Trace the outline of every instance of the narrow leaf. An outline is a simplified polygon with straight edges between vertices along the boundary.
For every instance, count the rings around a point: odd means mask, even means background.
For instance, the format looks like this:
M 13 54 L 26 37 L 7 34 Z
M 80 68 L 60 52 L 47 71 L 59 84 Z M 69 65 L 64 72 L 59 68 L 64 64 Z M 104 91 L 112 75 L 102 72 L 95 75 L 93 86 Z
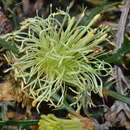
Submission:
M 92 10 L 90 15 L 86 17 L 84 17 L 83 22 L 84 23 L 86 24 L 84 25 L 88 25 L 93 18 L 98 14 L 105 10 L 117 5 L 121 3 L 120 2 L 117 2 L 113 3 L 107 3 L 106 5 L 106 3 L 100 6 L 95 8 L 95 9 Z
M 16 44 L 7 42 L 5 40 L 1 39 L 0 40 L 0 45 L 5 49 L 9 51 L 11 51 L 15 53 L 18 53 L 19 51 L 18 46 L 17 48 Z
M 113 91 L 109 90 L 108 92 L 108 96 L 110 96 L 116 99 L 121 101 L 130 105 L 130 97 L 125 96 Z

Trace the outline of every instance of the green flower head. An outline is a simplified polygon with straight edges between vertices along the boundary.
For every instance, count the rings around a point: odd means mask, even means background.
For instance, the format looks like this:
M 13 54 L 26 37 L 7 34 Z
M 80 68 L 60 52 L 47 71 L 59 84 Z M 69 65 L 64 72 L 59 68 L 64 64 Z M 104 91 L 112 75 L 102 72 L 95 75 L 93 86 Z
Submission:
M 19 79 L 23 81 L 21 86 L 22 90 L 29 90 L 29 95 L 37 104 L 38 107 L 42 101 L 49 101 L 53 105 L 57 107 L 63 104 L 64 97 L 67 96 L 69 90 L 70 95 L 74 95 L 71 105 L 75 105 L 80 106 L 85 92 L 86 92 L 88 104 L 92 106 L 91 96 L 91 92 L 97 93 L 102 96 L 102 81 L 100 76 L 105 76 L 109 75 L 112 71 L 112 69 L 110 65 L 102 60 L 99 59 L 99 56 L 103 55 L 105 52 L 100 44 L 105 42 L 103 41 L 108 41 L 107 37 L 108 27 L 102 25 L 94 29 L 91 27 L 100 16 L 100 14 L 98 15 L 86 26 L 79 25 L 80 22 L 83 16 L 77 21 L 75 17 L 70 17 L 68 13 L 61 11 L 51 14 L 48 18 L 44 19 L 40 17 L 31 18 L 27 19 L 21 24 L 21 28 L 17 31 L 6 35 L 6 38 L 8 41 L 13 39 L 15 42 L 20 44 L 19 49 L 20 52 L 18 56 L 12 53 L 14 59 L 14 63 L 11 64 L 11 68 L 17 81 Z M 55 102 L 53 97 L 55 94 L 59 94 L 60 98 L 58 102 Z
M 77 118 L 71 119 L 72 120 L 66 119 L 62 119 L 58 118 L 51 114 L 47 115 L 42 115 L 40 120 L 39 123 L 39 130 L 85 130 L 84 125 L 85 127 L 84 123 L 80 122 L 81 121 Z

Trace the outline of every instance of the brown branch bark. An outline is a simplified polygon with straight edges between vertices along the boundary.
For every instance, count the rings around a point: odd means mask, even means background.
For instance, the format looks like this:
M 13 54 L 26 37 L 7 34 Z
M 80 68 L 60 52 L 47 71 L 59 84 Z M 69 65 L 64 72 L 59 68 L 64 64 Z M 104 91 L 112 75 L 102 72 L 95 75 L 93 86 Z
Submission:
M 126 24 L 127 19 L 130 6 L 130 0 L 127 0 L 125 5 L 122 9 L 122 11 L 119 23 L 117 35 L 116 33 L 116 48 L 114 49 L 119 49 L 120 48 L 122 43 L 123 43 L 124 39 L 124 36 Z
M 125 31 L 126 23 L 130 7 L 130 0 L 127 0 L 125 3 L 124 8 L 123 6 L 122 11 L 118 27 L 118 31 L 117 31 L 115 43 L 116 43 L 115 46 L 115 51 L 119 49 L 121 46 L 124 40 Z M 116 65 L 115 66 L 115 75 L 117 80 L 116 87 L 117 92 L 118 92 L 124 95 L 125 93 L 125 89 L 123 87 L 123 81 L 126 85 L 128 84 L 124 77 L 122 70 Z

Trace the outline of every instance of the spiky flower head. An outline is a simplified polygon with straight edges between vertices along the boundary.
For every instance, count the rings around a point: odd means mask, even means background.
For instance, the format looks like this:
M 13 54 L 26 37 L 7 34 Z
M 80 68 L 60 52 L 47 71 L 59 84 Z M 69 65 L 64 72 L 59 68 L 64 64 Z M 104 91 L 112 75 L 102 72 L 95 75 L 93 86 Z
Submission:
M 51 114 L 47 115 L 42 115 L 40 120 L 39 123 L 39 130 L 87 130 L 83 127 L 85 127 L 85 124 L 84 123 L 79 120 L 81 119 L 76 118 L 70 119 L 72 120 L 66 119 L 62 119 L 58 118 Z
M 99 59 L 99 56 L 103 55 L 105 52 L 100 44 L 107 40 L 108 27 L 100 26 L 94 29 L 91 27 L 100 16 L 100 14 L 98 15 L 86 26 L 79 25 L 81 18 L 77 21 L 75 17 L 70 17 L 68 13 L 61 11 L 58 12 L 51 14 L 48 18 L 44 19 L 40 17 L 31 18 L 27 19 L 21 24 L 21 28 L 17 31 L 6 35 L 6 41 L 14 40 L 15 42 L 20 44 L 19 49 L 20 52 L 19 55 L 12 54 L 15 63 L 11 63 L 11 69 L 14 73 L 14 77 L 23 81 L 21 87 L 24 91 L 28 90 L 30 97 L 34 100 L 33 104 L 38 103 L 37 106 L 39 106 L 42 101 L 49 101 L 53 105 L 57 107 L 63 104 L 64 97 L 70 93 L 71 97 L 73 94 L 73 102 L 70 104 L 73 105 L 82 106 L 82 100 L 86 91 L 87 100 L 89 105 L 92 105 L 91 96 L 91 92 L 97 93 L 102 96 L 102 81 L 100 76 L 104 76 L 109 75 L 112 71 L 111 66 L 107 63 Z M 59 93 L 60 97 L 58 102 L 54 102 L 54 95 Z

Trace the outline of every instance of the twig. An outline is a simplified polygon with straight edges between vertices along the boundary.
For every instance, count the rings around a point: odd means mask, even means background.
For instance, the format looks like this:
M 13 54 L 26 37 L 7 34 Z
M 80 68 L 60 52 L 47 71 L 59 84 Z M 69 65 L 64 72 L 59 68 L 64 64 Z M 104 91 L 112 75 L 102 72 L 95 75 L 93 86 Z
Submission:
M 116 49 L 115 47 L 116 50 L 120 48 L 122 43 L 123 43 L 124 39 L 124 35 L 126 23 L 129 10 L 130 6 L 130 0 L 127 0 L 125 5 L 122 9 L 122 11 L 119 23 L 118 30 L 118 31 L 116 35 Z
M 30 10 L 31 6 L 30 8 L 30 1 L 28 0 L 22 0 L 23 6 L 23 11 L 26 16 Z
M 72 0 L 67 8 L 68 13 L 73 6 L 75 2 L 75 0 L 73 0 L 73 2 Z
M 7 121 L 8 119 L 7 115 L 8 107 L 9 106 L 13 106 L 11 102 L 9 101 L 2 101 L 0 104 L 1 109 L 1 113 L 2 119 L 3 121 Z
M 121 49 L 121 46 L 124 40 L 124 36 L 126 24 L 127 19 L 130 7 L 130 0 L 127 0 L 126 3 L 122 9 L 122 11 L 118 27 L 118 31 L 116 35 L 116 40 L 115 51 L 119 49 L 120 47 Z M 117 92 L 118 92 L 124 95 L 125 94 L 124 91 L 125 93 L 123 86 L 123 81 L 127 86 L 127 82 L 124 77 L 122 70 L 116 65 L 115 66 L 115 74 L 117 79 L 116 88 Z

